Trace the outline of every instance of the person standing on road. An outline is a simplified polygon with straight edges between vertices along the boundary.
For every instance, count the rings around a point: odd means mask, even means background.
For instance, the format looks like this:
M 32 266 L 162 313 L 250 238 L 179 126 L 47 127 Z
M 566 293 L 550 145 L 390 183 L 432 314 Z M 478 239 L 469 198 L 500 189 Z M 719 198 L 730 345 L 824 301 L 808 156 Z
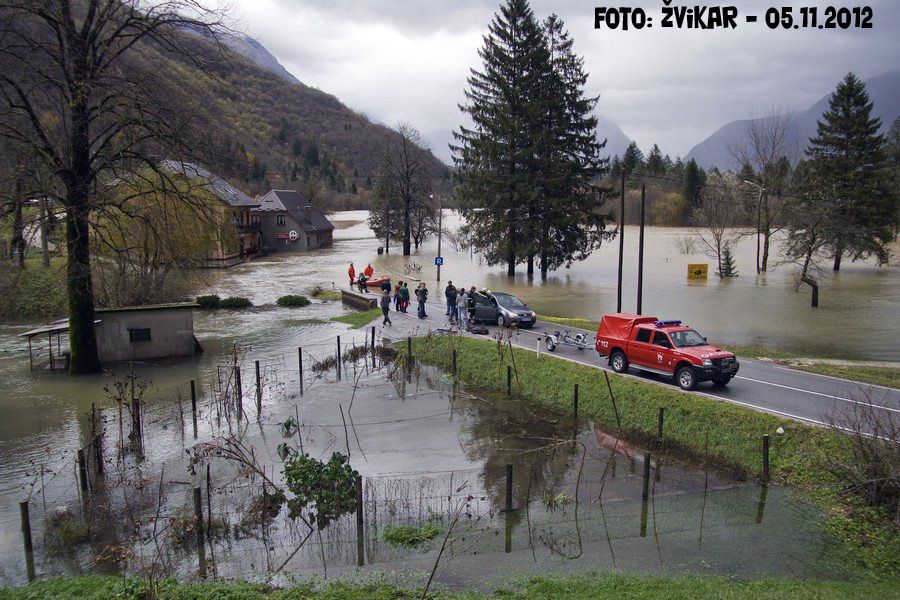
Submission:
M 410 294 L 407 282 L 402 282 L 400 290 L 400 298 L 401 300 L 400 309 L 402 313 L 406 313 L 410 302 Z
M 400 312 L 401 301 L 400 296 L 400 292 L 401 286 L 403 282 L 399 280 L 396 286 L 395 285 L 393 297 L 395 310 L 396 312 Z
M 418 318 L 423 319 L 427 317 L 425 310 L 425 305 L 427 300 L 428 292 L 425 282 L 421 282 L 416 290 L 416 294 L 418 302 Z
M 381 290 L 390 293 L 391 289 L 391 287 L 389 279 L 384 279 L 381 284 L 380 287 Z
M 353 285 L 355 280 L 355 270 L 353 262 L 351 262 L 349 266 L 348 273 L 351 289 Z
M 457 313 L 457 317 L 460 327 L 466 330 L 468 323 L 468 296 L 463 287 L 459 288 L 457 297 L 455 301 Z
M 389 313 L 391 302 L 391 296 L 389 290 L 382 290 L 382 293 L 380 301 L 380 305 L 384 316 L 383 325 L 393 325 L 389 317 Z
M 468 319 L 470 323 L 475 323 L 475 298 L 476 290 L 475 286 L 471 286 L 471 287 L 467 295 L 467 305 Z
M 453 319 L 453 315 L 454 311 L 456 295 L 456 289 L 453 285 L 452 281 L 448 281 L 448 284 L 445 289 L 445 293 L 446 305 L 447 309 L 446 311 L 446 315 L 451 317 L 451 322 Z

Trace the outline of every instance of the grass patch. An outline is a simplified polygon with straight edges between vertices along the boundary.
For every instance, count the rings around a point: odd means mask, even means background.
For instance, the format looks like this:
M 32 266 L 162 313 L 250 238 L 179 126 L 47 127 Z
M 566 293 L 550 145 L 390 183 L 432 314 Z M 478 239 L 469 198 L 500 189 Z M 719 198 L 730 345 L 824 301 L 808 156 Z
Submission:
M 868 366 L 853 366 L 821 364 L 813 365 L 789 365 L 794 369 L 865 383 L 900 389 L 900 369 Z
M 896 597 L 898 587 L 895 582 L 874 582 L 856 583 L 783 579 L 766 579 L 758 581 L 741 581 L 729 578 L 688 576 L 668 578 L 641 577 L 633 575 L 588 573 L 581 575 L 540 575 L 521 577 L 490 592 L 460 591 L 453 592 L 441 591 L 430 594 L 431 599 L 444 600 L 543 600 L 549 598 L 565 598 L 575 600 L 594 600 L 600 598 L 690 600 L 722 599 L 729 600 L 843 600 Z M 203 598 L 227 598 L 235 600 L 284 600 L 293 599 L 320 600 L 396 600 L 418 598 L 421 591 L 400 588 L 374 579 L 370 582 L 335 581 L 321 586 L 306 584 L 281 590 L 240 581 L 201 582 L 181 585 L 168 578 L 159 582 L 156 596 L 162 600 L 199 600 Z M 16 589 L 0 590 L 0 600 L 58 600 L 72 598 L 87 600 L 106 600 L 111 597 L 132 600 L 147 597 L 149 591 L 144 581 L 104 575 L 49 579 Z
M 291 308 L 308 306 L 311 302 L 306 296 L 300 295 L 285 295 L 277 299 L 276 304 L 281 307 L 286 307 Z
M 610 380 L 621 420 L 623 433 L 628 438 L 645 443 L 654 441 L 659 408 L 665 408 L 665 425 L 662 451 L 671 450 L 687 458 L 708 456 L 709 462 L 739 474 L 756 475 L 761 470 L 761 435 L 770 434 L 770 471 L 774 480 L 800 487 L 826 514 L 826 531 L 844 543 L 840 549 L 848 553 L 847 560 L 880 575 L 900 574 L 900 536 L 890 517 L 882 510 L 866 507 L 856 497 L 840 496 L 834 477 L 822 467 L 824 455 L 838 456 L 848 451 L 842 436 L 831 430 L 807 425 L 707 397 L 684 393 L 676 389 L 610 374 Z M 519 348 L 512 351 L 525 399 L 570 415 L 574 383 L 579 383 L 579 407 L 582 415 L 607 428 L 616 428 L 616 418 L 604 378 L 596 368 L 546 356 L 538 360 L 535 353 Z M 511 364 L 508 347 L 499 358 L 496 342 L 452 336 L 413 339 L 413 353 L 417 359 L 449 370 L 453 347 L 457 350 L 458 377 L 476 387 L 489 390 L 506 390 L 506 364 Z M 774 435 L 778 427 L 784 427 L 785 435 Z
M 324 301 L 337 301 L 341 300 L 341 292 L 338 290 L 334 290 L 324 289 L 320 286 L 316 286 L 311 293 L 311 297 Z
M 567 327 L 582 329 L 595 332 L 599 329 L 599 321 L 581 318 L 556 317 L 538 314 L 536 319 L 543 321 Z
M 353 312 L 335 317 L 331 319 L 333 321 L 348 324 L 355 328 L 362 327 L 383 314 L 380 308 L 373 308 L 366 311 L 358 312 Z
M 731 352 L 739 356 L 778 359 L 824 358 L 830 359 L 859 360 L 858 357 L 854 357 L 835 351 L 832 352 L 819 350 L 807 352 L 799 351 L 792 351 L 755 345 L 716 344 L 722 348 Z
M 403 526 L 389 526 L 385 528 L 383 535 L 385 541 L 394 546 L 399 546 L 409 548 L 416 548 L 440 535 L 444 531 L 433 522 L 428 522 L 418 527 L 405 525 Z
M 66 267 L 65 258 L 53 258 L 48 268 L 41 267 L 40 259 L 26 259 L 25 268 L 21 270 L 8 261 L 0 260 L 0 319 L 8 320 L 25 321 L 47 318 L 58 318 L 65 315 L 67 310 Z

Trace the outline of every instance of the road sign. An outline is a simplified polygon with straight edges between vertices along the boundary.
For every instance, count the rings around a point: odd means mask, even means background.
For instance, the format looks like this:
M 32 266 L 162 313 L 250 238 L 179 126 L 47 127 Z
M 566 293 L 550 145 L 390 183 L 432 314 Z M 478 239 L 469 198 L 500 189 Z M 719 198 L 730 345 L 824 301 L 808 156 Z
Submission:
M 687 271 L 687 279 L 699 279 L 706 280 L 708 277 L 708 264 L 689 264 Z
M 435 265 L 438 266 L 442 266 L 443 264 L 443 257 L 437 256 L 439 257 L 435 257 Z

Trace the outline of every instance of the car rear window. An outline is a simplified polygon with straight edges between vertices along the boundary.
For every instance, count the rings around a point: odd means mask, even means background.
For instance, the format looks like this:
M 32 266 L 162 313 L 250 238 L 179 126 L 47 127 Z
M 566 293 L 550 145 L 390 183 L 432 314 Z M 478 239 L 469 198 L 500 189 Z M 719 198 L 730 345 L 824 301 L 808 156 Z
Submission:
M 651 336 L 651 330 L 644 328 L 639 328 L 635 340 L 638 342 L 649 343 Z

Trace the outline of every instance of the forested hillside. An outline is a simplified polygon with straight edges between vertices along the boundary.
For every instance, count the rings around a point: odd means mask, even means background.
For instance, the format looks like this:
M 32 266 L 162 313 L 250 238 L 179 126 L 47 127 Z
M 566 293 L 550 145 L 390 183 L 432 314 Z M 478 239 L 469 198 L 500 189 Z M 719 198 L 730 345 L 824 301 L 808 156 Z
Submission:
M 300 83 L 293 83 L 226 48 L 218 50 L 206 40 L 194 37 L 197 53 L 191 57 L 168 53 L 162 48 L 146 46 L 136 60 L 153 66 L 154 70 L 171 74 L 170 85 L 203 109 L 196 116 L 209 136 L 208 166 L 252 194 L 261 193 L 271 188 L 296 188 L 328 208 L 367 207 L 380 157 L 395 132 L 387 127 L 373 123 L 364 116 L 349 109 L 333 96 Z M 449 178 L 449 169 L 428 151 L 422 162 L 434 178 Z M 203 69 L 196 67 L 195 59 L 206 63 Z

